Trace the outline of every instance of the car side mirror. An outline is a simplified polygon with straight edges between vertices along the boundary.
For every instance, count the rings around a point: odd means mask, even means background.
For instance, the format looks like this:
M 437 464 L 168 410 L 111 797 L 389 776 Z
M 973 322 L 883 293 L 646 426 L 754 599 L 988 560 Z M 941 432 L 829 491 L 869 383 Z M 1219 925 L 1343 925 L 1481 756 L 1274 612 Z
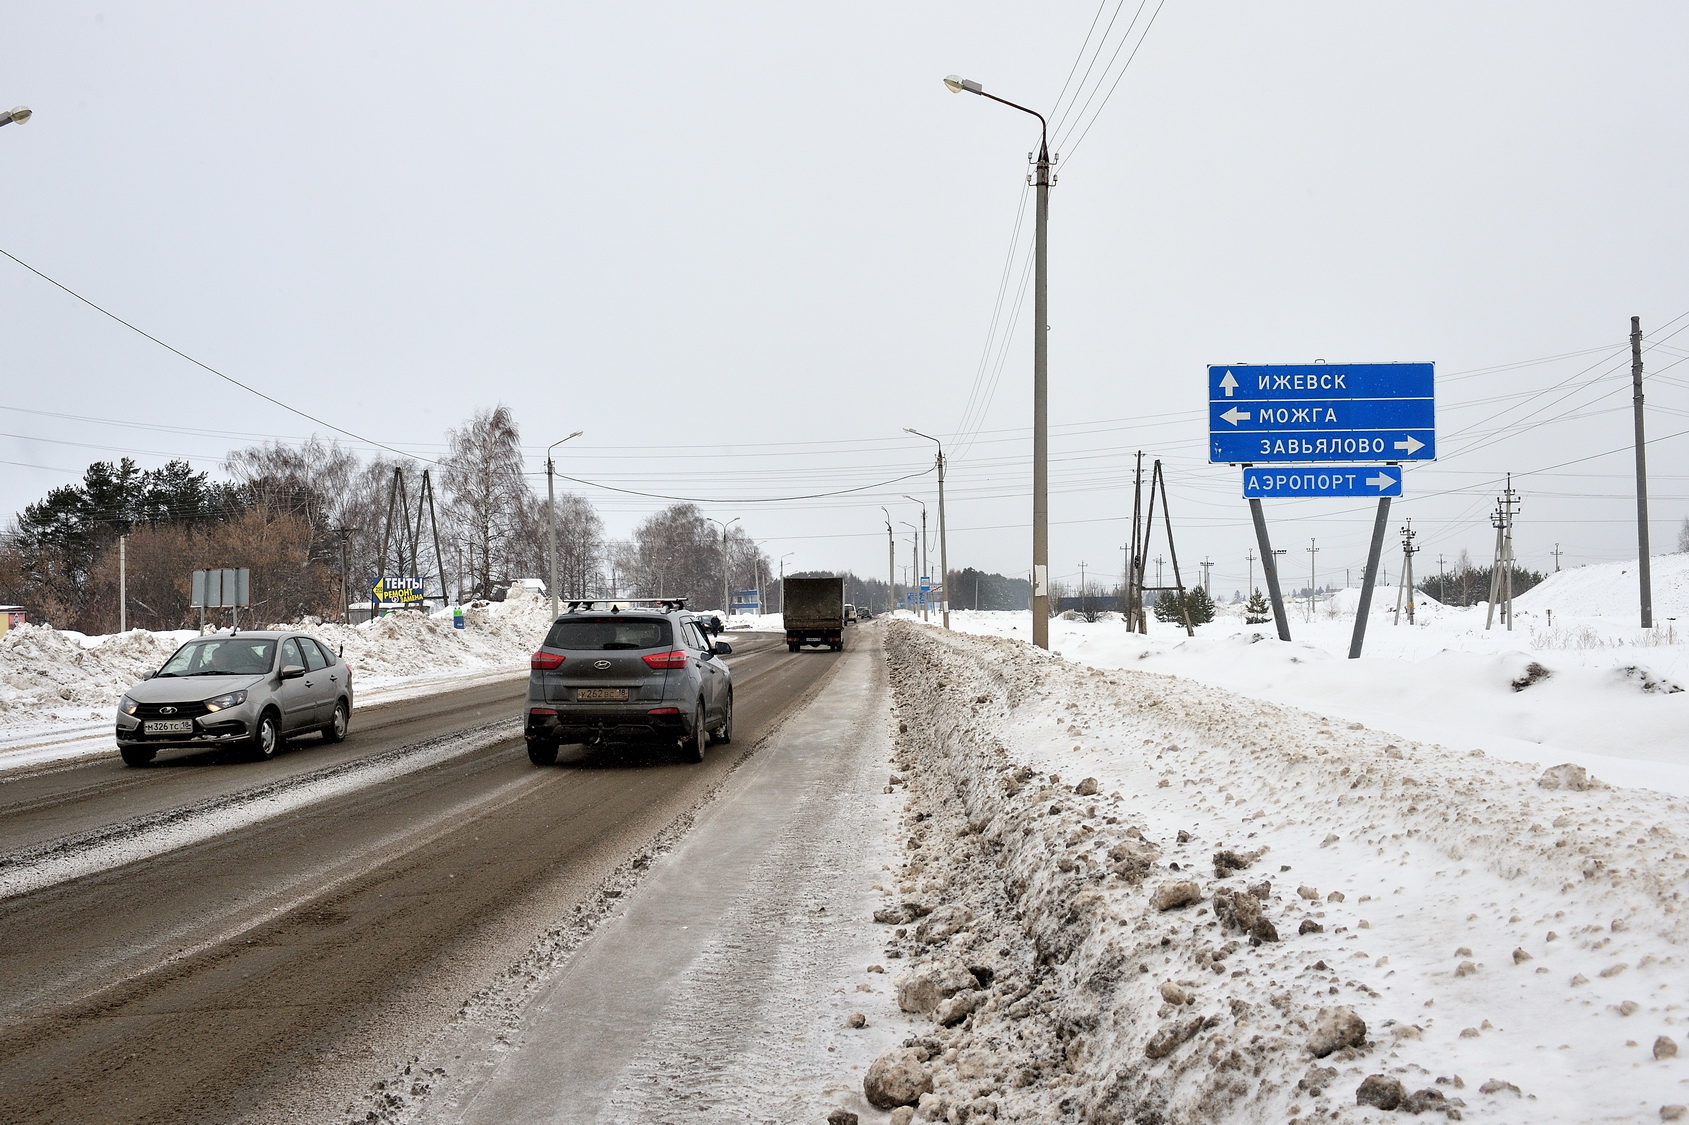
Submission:
M 282 667 L 280 674 L 282 680 L 294 679 L 302 677 L 307 670 L 302 666 L 289 664 Z
M 731 645 L 725 642 L 715 641 L 712 650 L 714 655 L 729 655 L 733 651 Z
M 146 671 L 142 678 L 145 679 L 157 678 L 163 667 L 157 667 Z

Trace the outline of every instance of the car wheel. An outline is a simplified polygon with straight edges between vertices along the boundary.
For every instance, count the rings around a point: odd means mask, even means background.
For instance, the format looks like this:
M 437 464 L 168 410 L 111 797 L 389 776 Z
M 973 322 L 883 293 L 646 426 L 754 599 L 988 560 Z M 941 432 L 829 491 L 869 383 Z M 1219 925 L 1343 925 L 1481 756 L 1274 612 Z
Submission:
M 273 759 L 279 748 L 282 740 L 277 715 L 271 711 L 265 711 L 260 717 L 251 745 L 253 755 L 260 760 L 267 761 Z
M 347 734 L 349 726 L 349 712 L 347 704 L 343 700 L 336 703 L 333 717 L 330 723 L 324 726 L 321 730 L 324 741 L 328 743 L 338 743 L 343 741 Z
M 701 699 L 697 706 L 693 723 L 691 729 L 682 745 L 683 754 L 689 762 L 703 762 L 708 741 L 708 731 L 706 725 L 706 713 Z
M 128 766 L 137 768 L 149 765 L 155 759 L 156 750 L 136 747 L 120 747 L 120 754 L 124 763 Z
M 559 751 L 559 745 L 555 742 L 543 740 L 527 740 L 527 750 L 530 761 L 536 766 L 550 766 L 555 764 Z
M 713 732 L 714 741 L 723 744 L 729 744 L 732 740 L 733 697 L 730 691 L 727 697 L 722 723 Z

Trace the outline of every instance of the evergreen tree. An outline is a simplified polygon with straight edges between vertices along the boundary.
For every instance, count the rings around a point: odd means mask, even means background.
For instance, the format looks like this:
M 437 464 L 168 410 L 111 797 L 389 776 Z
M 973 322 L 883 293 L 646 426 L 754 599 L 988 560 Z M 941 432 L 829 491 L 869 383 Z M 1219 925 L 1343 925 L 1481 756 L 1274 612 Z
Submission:
M 1271 609 L 1266 598 L 1258 587 L 1253 592 L 1245 606 L 1245 623 L 1250 624 L 1264 624 L 1270 622 L 1272 617 Z
M 1154 604 L 1153 609 L 1157 620 L 1181 625 L 1185 624 L 1187 615 L 1190 625 L 1194 626 L 1212 621 L 1215 614 L 1214 604 L 1208 594 L 1199 586 L 1185 591 L 1182 600 L 1176 592 L 1171 590 L 1163 591 Z

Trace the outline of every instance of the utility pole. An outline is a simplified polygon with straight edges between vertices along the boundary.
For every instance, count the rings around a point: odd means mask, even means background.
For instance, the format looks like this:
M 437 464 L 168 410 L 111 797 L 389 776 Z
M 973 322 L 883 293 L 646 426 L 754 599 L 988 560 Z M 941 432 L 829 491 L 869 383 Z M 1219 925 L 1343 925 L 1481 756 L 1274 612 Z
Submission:
M 918 560 L 922 572 L 917 577 L 921 579 L 920 602 L 923 623 L 929 620 L 929 595 L 931 584 L 930 558 L 928 554 L 927 511 L 924 502 L 905 494 L 904 499 L 917 503 L 921 508 L 921 524 L 920 529 L 921 547 Z
M 1199 565 L 1203 571 L 1202 586 L 1205 593 L 1211 597 L 1211 569 L 1214 563 L 1205 556 Z
M 1257 558 L 1252 548 L 1246 552 L 1246 559 L 1248 563 L 1248 590 L 1246 596 L 1253 595 L 1253 564 Z
M 896 588 L 897 584 L 896 579 L 895 548 L 894 531 L 888 509 L 882 506 L 882 511 L 885 515 L 886 527 L 888 538 L 888 616 L 894 614 L 897 607 Z
M 1556 543 L 1554 549 L 1551 553 L 1555 560 L 1555 565 L 1554 569 L 1557 574 L 1561 569 L 1560 560 L 1563 552 L 1560 547 L 1559 543 Z
M 1641 627 L 1648 630 L 1653 626 L 1650 555 L 1644 427 L 1643 363 L 1641 351 L 1642 336 L 1639 317 L 1633 316 L 1631 320 L 1631 341 L 1637 501 L 1638 543 L 1639 557 L 1638 561 Z
M 947 631 L 950 627 L 950 604 L 948 586 L 947 529 L 945 511 L 945 493 L 946 461 L 941 442 L 937 438 L 906 427 L 905 432 L 934 441 L 937 446 L 937 460 L 939 531 L 941 560 L 939 588 L 942 593 L 942 624 Z
M 717 519 L 706 517 L 708 521 L 717 523 L 722 529 L 722 566 L 723 612 L 724 620 L 731 620 L 731 604 L 729 594 L 728 528 L 735 523 L 740 522 L 740 516 L 724 523 Z M 659 591 L 659 597 L 666 596 L 663 592 Z
M 1165 560 L 1159 555 L 1153 560 L 1157 568 L 1157 587 L 1163 586 L 1163 564 Z
M 334 534 L 338 535 L 340 539 L 340 606 L 344 623 L 349 624 L 348 575 L 348 544 L 349 536 L 361 529 L 342 526 L 332 529 Z
M 1445 560 L 1444 555 L 1440 553 L 1438 557 L 1439 569 L 1439 589 L 1440 599 L 1447 605 L 1448 594 L 1445 573 Z
M 1043 114 L 985 92 L 979 82 L 949 75 L 943 81 L 951 93 L 970 92 L 1037 117 L 1041 126 L 1040 144 L 1035 163 L 1036 206 L 1035 211 L 1034 277 L 1033 496 L 1032 528 L 1033 552 L 1031 580 L 1032 640 L 1036 647 L 1049 649 L 1048 558 L 1048 418 L 1047 383 L 1048 309 L 1048 276 L 1047 261 L 1049 190 L 1055 180 L 1051 174 L 1053 163 L 1048 148 L 1048 126 Z
M 120 625 L 119 632 L 127 632 L 126 549 L 128 534 L 120 536 L 120 597 L 119 601 L 120 617 Z
M 1315 557 L 1318 552 L 1315 538 L 1310 538 L 1310 548 L 1304 549 L 1310 554 L 1310 592 L 1307 607 L 1306 619 L 1311 622 L 1313 615 L 1313 608 L 1315 589 L 1317 581 L 1316 574 Z
M 1490 598 L 1486 620 L 1486 629 L 1493 627 L 1496 605 L 1500 602 L 1504 624 L 1512 632 L 1513 622 L 1512 604 L 1514 560 L 1512 527 L 1516 508 L 1520 502 L 1511 486 L 1511 473 L 1507 477 L 1503 496 L 1498 498 L 1496 511 L 1492 514 L 1492 524 L 1498 532 L 1489 594 Z
M 551 616 L 556 618 L 559 610 L 556 517 L 554 483 L 554 465 L 551 452 L 557 445 L 582 435 L 585 431 L 576 431 L 548 447 L 546 462 L 547 488 L 547 509 L 549 560 L 548 590 Z
M 1406 596 L 1408 620 L 1410 626 L 1415 624 L 1415 608 L 1413 590 L 1413 556 L 1420 549 L 1412 545 L 1417 533 L 1411 531 L 1411 518 L 1401 530 L 1403 538 L 1402 545 L 1404 560 L 1404 566 L 1398 591 L 1394 623 L 1399 626 L 1404 592 Z

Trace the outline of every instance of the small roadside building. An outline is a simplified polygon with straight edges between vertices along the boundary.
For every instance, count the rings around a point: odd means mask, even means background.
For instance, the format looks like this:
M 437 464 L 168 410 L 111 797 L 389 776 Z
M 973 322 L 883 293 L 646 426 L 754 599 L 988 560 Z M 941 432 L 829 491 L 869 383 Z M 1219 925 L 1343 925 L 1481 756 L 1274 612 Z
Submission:
M 25 624 L 27 619 L 25 607 L 13 605 L 0 605 L 0 635 L 4 635 L 10 629 Z

